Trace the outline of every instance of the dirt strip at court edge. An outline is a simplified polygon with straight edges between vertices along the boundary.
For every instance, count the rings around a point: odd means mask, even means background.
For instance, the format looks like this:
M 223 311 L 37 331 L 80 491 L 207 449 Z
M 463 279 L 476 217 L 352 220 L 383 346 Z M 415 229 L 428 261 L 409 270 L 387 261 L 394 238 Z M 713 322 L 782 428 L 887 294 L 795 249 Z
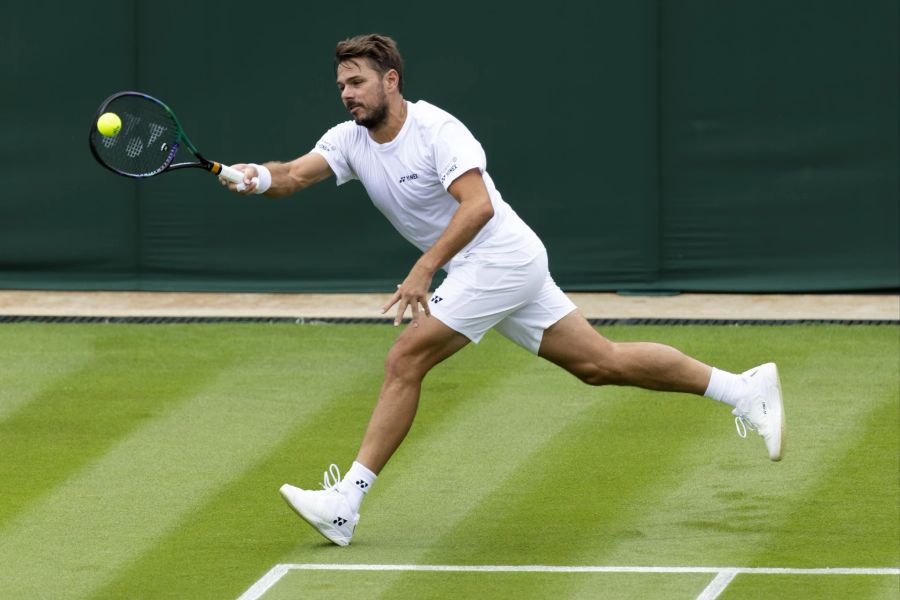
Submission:
M 144 316 L 175 317 L 271 317 L 356 318 L 367 319 L 385 317 L 380 310 L 391 294 L 336 294 L 164 292 L 136 292 L 116 291 L 105 292 L 0 290 L 0 316 L 48 316 L 115 317 Z M 669 296 L 623 295 L 612 293 L 576 293 L 568 294 L 588 319 L 717 319 L 780 320 L 900 320 L 900 294 L 682 294 Z

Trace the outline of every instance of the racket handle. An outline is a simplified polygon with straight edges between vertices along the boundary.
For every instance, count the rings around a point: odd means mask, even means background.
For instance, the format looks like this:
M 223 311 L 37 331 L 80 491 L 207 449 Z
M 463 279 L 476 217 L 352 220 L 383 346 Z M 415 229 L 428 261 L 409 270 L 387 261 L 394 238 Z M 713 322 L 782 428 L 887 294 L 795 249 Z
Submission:
M 223 164 L 221 164 L 221 170 L 219 175 L 228 180 L 235 183 L 241 183 L 244 178 L 243 172 Z
M 219 174 L 226 179 L 237 184 L 236 187 L 237 191 L 243 191 L 246 187 L 243 182 L 244 178 L 244 173 L 227 165 L 221 164 L 221 170 Z M 251 181 L 256 185 L 258 185 L 259 177 L 253 177 Z

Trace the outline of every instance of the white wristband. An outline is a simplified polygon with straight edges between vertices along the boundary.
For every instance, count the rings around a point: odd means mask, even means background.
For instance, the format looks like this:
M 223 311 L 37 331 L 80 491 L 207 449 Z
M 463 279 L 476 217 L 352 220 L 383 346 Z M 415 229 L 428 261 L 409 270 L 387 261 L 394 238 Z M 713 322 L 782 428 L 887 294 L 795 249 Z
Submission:
M 271 171 L 264 166 L 252 163 L 249 164 L 257 170 L 258 176 L 258 181 L 256 189 L 252 192 L 255 194 L 263 194 L 270 188 L 272 181 Z

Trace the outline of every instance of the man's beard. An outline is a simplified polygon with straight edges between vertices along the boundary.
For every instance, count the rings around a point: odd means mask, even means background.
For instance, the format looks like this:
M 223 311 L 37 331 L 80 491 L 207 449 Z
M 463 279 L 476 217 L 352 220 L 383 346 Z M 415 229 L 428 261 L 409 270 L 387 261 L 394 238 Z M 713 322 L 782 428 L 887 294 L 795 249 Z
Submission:
M 386 122 L 388 115 L 388 104 L 386 100 L 386 96 L 382 94 L 379 100 L 380 100 L 379 104 L 369 115 L 362 118 L 354 118 L 355 123 L 370 130 L 378 127 L 382 125 Z

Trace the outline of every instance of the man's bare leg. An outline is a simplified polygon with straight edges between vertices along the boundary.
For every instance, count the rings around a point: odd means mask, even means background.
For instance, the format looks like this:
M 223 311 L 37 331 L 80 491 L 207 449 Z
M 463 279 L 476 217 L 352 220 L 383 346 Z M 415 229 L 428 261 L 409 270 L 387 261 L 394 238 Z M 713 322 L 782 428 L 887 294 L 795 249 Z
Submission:
M 407 326 L 389 352 L 385 365 L 385 375 L 378 401 L 373 411 L 356 460 L 375 473 L 379 473 L 406 436 L 411 426 L 417 410 L 422 381 L 429 370 L 464 347 L 470 341 L 465 336 L 451 329 L 434 317 L 422 317 L 418 327 Z
M 325 475 L 324 490 L 306 490 L 287 484 L 281 486 L 280 493 L 292 510 L 309 523 L 322 535 L 334 543 L 342 546 L 349 544 L 359 518 L 359 510 L 365 495 L 381 470 L 402 442 L 411 427 L 417 410 L 422 381 L 430 369 L 465 346 L 469 340 L 433 317 L 420 317 L 418 326 L 407 326 L 389 352 L 385 365 L 385 376 L 380 395 L 371 417 L 356 460 L 342 479 L 335 464 Z
M 779 374 L 775 363 L 766 363 L 739 375 L 715 369 L 669 346 L 655 343 L 614 343 L 599 334 L 576 309 L 545 331 L 538 355 L 562 367 L 591 385 L 629 385 L 655 390 L 704 395 L 732 406 L 740 436 L 745 437 L 748 429 L 756 431 L 764 440 L 770 460 L 780 461 L 784 453 L 785 421 Z
M 703 394 L 709 384 L 712 368 L 672 347 L 661 344 L 644 342 L 626 343 L 613 343 L 596 331 L 577 310 L 570 313 L 545 331 L 539 351 L 540 356 L 562 367 L 587 383 L 594 385 L 626 385 L 655 390 Z

